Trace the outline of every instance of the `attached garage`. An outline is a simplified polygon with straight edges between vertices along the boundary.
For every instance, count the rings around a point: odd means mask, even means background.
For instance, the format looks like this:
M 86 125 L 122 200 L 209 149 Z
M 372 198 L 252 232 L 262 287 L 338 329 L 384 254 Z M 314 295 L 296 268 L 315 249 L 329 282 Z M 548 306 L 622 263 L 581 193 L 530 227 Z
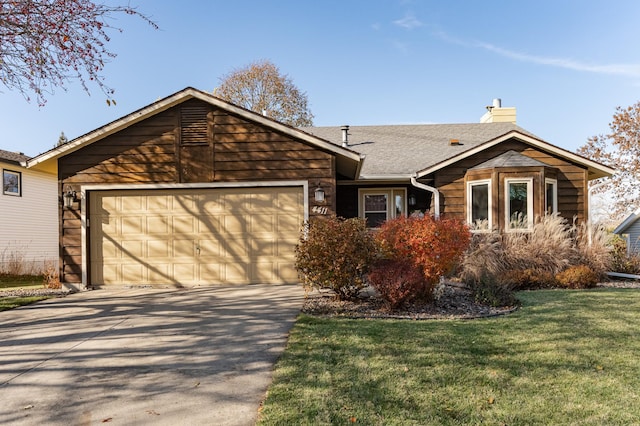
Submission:
M 336 181 L 338 176 L 355 179 L 363 159 L 359 154 L 313 135 L 228 103 L 208 93 L 186 88 L 30 160 L 29 167 L 58 174 L 61 283 L 70 288 L 141 285 L 186 287 L 222 284 L 280 283 L 293 284 L 299 282 L 293 258 L 301 224 L 318 216 L 336 213 Z
M 296 281 L 297 275 L 294 266 L 294 249 L 304 217 L 304 187 L 299 186 L 201 188 L 179 189 L 89 191 L 89 226 L 91 281 L 93 285 L 202 285 L 219 284 L 286 283 Z

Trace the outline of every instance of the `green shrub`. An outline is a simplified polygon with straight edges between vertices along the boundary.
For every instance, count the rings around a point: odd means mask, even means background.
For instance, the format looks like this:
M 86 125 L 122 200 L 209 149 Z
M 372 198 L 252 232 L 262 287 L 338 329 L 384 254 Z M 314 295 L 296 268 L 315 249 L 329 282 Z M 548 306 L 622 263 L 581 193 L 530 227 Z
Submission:
M 492 276 L 481 276 L 479 280 L 469 283 L 469 285 L 474 295 L 475 300 L 479 303 L 495 307 L 510 306 L 514 306 L 518 304 L 518 300 L 515 297 L 512 284 L 508 281 L 501 281 Z
M 572 266 L 561 272 L 556 275 L 556 279 L 559 285 L 566 288 L 578 289 L 587 288 L 592 288 L 596 286 L 601 278 L 600 274 L 594 271 L 589 267 L 585 265 L 575 265 L 577 266 Z
M 376 246 L 373 238 L 367 229 L 365 220 L 360 218 L 345 219 L 333 217 L 317 218 L 305 226 L 295 250 L 296 260 L 295 264 L 304 285 L 309 288 L 326 288 L 334 290 L 339 299 L 354 299 L 365 285 L 365 277 L 371 263 L 376 257 Z
M 431 296 L 433 292 L 434 283 L 426 281 L 422 270 L 412 262 L 405 259 L 384 259 L 377 262 L 372 268 L 368 276 L 369 283 L 375 288 L 380 296 L 384 301 L 388 309 L 392 310 L 396 309 L 421 296 Z

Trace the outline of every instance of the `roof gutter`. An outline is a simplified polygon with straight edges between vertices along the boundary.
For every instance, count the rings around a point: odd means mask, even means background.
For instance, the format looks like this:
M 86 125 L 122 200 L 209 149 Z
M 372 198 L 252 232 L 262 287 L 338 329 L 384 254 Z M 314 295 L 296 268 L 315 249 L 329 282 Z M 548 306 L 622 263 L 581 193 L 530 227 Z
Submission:
M 418 182 L 415 173 L 411 178 L 411 183 L 414 187 L 428 191 L 433 194 L 434 204 L 434 216 L 437 220 L 440 216 L 440 198 L 438 189 L 434 187 Z

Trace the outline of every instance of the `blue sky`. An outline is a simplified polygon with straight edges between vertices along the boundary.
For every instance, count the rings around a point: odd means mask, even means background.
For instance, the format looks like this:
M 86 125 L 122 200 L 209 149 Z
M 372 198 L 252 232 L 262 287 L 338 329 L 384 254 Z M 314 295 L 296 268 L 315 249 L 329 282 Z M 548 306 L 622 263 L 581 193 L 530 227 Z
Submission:
M 640 24 L 640 1 L 556 1 L 372 1 L 276 1 L 130 0 L 131 4 L 154 19 L 162 27 L 157 31 L 135 17 L 121 16 L 113 23 L 125 32 L 113 34 L 109 48 L 118 55 L 104 69 L 107 84 L 116 89 L 117 106 L 107 106 L 104 95 L 94 86 L 90 97 L 73 81 L 66 92 L 58 88 L 44 107 L 26 102 L 20 94 L 1 88 L 0 109 L 4 126 L 0 148 L 35 155 L 54 147 L 62 130 L 70 140 L 188 86 L 207 91 L 215 89 L 224 74 L 262 58 L 273 61 L 308 97 L 316 126 L 478 122 L 493 98 L 501 98 L 504 106 L 516 106 L 519 125 L 553 144 L 574 151 L 592 135 L 606 133 L 616 106 L 629 106 L 640 100 Z M 107 3 L 127 4 L 118 0 L 111 0 Z

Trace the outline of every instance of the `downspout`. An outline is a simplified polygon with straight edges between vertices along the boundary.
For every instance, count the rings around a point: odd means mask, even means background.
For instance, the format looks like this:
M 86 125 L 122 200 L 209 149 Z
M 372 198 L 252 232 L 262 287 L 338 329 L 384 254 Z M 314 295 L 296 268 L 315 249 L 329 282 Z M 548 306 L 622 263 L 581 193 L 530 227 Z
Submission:
M 434 204 L 434 217 L 439 220 L 440 214 L 439 191 L 434 187 L 429 186 L 425 184 L 418 182 L 414 174 L 411 178 L 411 183 L 414 187 L 428 191 L 433 194 Z

